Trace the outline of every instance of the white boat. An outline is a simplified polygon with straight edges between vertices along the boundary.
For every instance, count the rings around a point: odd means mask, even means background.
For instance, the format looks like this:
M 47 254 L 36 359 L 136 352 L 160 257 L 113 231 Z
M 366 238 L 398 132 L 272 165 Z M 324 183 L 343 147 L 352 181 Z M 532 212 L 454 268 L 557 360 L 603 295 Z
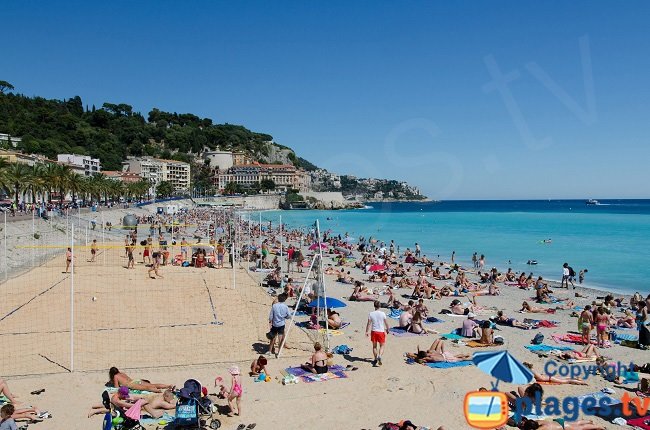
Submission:
M 587 206 L 588 205 L 600 205 L 600 202 L 598 200 L 592 199 L 590 199 L 586 201 Z

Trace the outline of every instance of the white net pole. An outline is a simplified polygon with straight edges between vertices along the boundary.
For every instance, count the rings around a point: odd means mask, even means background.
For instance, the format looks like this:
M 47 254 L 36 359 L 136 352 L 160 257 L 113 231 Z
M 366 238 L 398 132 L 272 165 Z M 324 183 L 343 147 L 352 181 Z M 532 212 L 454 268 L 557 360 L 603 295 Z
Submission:
M 5 281 L 9 280 L 8 279 L 8 257 L 7 236 L 7 214 L 5 210 L 4 215 L 4 262 Z
M 71 259 L 70 292 L 70 371 L 73 372 L 74 370 L 74 284 L 75 264 L 74 241 L 74 223 L 71 227 L 71 238 L 70 242 L 71 254 Z

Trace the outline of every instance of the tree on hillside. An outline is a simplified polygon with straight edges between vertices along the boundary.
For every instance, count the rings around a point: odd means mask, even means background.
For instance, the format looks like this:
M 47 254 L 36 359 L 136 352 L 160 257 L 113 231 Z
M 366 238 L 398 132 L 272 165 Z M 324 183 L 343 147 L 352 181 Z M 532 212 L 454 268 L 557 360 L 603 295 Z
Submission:
M 11 91 L 12 91 L 15 89 L 13 85 L 10 83 L 6 81 L 2 80 L 0 80 L 0 94 L 4 94 L 6 90 Z
M 168 181 L 162 181 L 157 184 L 156 189 L 156 197 L 159 198 L 164 198 L 169 197 L 173 194 L 174 190 L 173 185 Z

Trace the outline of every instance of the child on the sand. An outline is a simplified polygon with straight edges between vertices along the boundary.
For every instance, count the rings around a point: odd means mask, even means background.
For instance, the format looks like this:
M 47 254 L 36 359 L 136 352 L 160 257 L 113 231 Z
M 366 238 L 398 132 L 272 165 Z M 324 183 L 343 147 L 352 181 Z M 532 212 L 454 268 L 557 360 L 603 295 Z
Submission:
M 239 367 L 237 366 L 233 366 L 228 370 L 232 378 L 231 387 L 228 391 L 222 383 L 223 379 L 220 377 L 215 378 L 215 387 L 220 385 L 220 392 L 218 396 L 220 398 L 227 398 L 231 412 L 227 415 L 231 417 L 233 415 L 241 416 L 241 398 L 243 391 L 241 383 Z M 237 405 L 237 413 L 234 412 L 235 410 L 234 406 L 235 400 Z
M 251 367 L 250 376 L 257 376 L 262 373 L 263 373 L 268 376 L 268 372 L 266 368 L 267 363 L 267 359 L 262 355 L 261 354 L 258 358 L 251 363 Z

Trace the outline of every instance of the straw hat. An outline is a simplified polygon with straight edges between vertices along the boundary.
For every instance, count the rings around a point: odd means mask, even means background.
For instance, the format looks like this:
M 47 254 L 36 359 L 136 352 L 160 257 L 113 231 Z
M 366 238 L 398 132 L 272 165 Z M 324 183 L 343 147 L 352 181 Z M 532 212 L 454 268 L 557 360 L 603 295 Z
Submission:
M 232 375 L 239 375 L 240 373 L 239 367 L 235 365 L 229 368 L 229 373 Z

